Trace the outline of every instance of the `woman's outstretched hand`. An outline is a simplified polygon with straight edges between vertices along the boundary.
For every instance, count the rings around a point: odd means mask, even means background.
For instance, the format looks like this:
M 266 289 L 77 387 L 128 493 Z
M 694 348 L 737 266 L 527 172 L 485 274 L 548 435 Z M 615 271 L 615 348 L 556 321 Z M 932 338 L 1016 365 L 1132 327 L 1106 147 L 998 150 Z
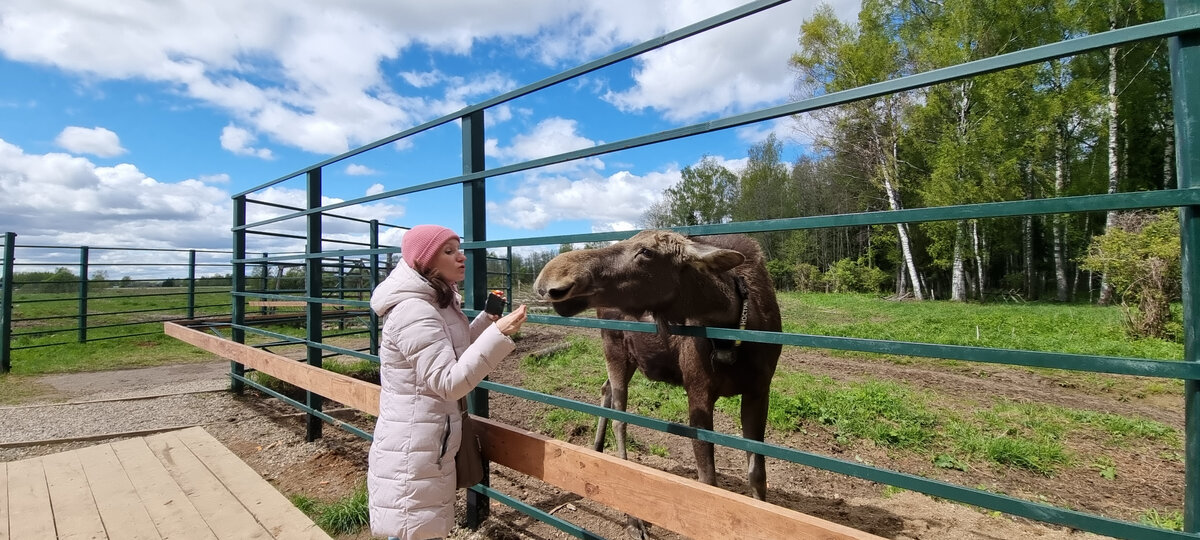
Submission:
M 526 305 L 522 304 L 510 313 L 498 319 L 495 323 L 501 333 L 507 336 L 511 336 L 518 332 L 526 319 Z

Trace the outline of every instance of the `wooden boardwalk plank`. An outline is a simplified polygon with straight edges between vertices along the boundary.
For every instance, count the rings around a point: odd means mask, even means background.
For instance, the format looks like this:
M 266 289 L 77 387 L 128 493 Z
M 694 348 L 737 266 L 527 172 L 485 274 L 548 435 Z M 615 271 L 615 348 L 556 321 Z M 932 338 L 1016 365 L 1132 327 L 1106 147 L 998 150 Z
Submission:
M 77 454 L 73 452 L 56 453 L 42 458 L 48 490 L 53 510 L 58 540 L 103 540 L 108 538 L 100 513 Z
M 40 458 L 33 458 L 9 463 L 7 468 L 9 509 L 9 533 L 14 540 L 54 540 L 56 536 L 51 502 L 45 480 L 43 465 Z
M 173 433 L 165 433 L 145 438 L 146 444 L 162 463 L 218 538 L 258 539 L 268 540 L 272 537 L 256 520 L 253 516 L 237 499 Z
M 139 499 L 127 473 L 121 465 L 110 445 L 102 444 L 77 450 L 78 458 L 82 465 L 105 527 L 110 538 L 118 538 L 160 540 L 160 537 L 152 520 Z
M 285 497 L 264 480 L 249 466 L 208 434 L 203 428 L 197 427 L 173 432 L 232 493 L 236 494 L 239 500 L 274 537 L 280 539 L 290 539 L 330 540 L 330 536 L 317 526 Z
M 142 437 L 111 443 L 114 452 L 126 471 L 147 512 L 153 521 L 162 539 L 185 540 L 216 540 L 214 533 L 163 464 L 151 451 Z
M 0 540 L 9 540 L 8 499 L 7 495 L 8 491 L 7 466 L 7 462 L 0 462 Z

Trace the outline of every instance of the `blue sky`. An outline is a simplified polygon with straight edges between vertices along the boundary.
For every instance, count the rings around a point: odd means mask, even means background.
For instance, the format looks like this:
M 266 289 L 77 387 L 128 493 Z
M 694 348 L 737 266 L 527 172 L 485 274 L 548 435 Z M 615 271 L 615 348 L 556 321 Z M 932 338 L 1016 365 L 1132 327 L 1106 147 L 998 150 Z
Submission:
M 529 0 L 450 2 L 207 1 L 123 0 L 83 3 L 51 0 L 7 0 L 0 5 L 0 230 L 17 232 L 19 244 L 44 244 L 229 249 L 232 195 L 380 138 L 735 7 L 739 1 L 695 0 L 662 2 Z M 486 111 L 487 165 L 493 167 L 749 111 L 795 99 L 795 75 L 786 67 L 802 22 L 818 3 L 798 0 L 534 95 Z M 788 119 L 488 180 L 489 239 L 628 229 L 678 176 L 680 169 L 710 154 L 736 168 L 743 166 L 747 148 L 773 131 L 789 145 L 788 159 L 800 154 L 804 145 Z M 327 167 L 324 174 L 326 200 L 345 200 L 457 175 L 461 166 L 459 128 L 453 124 Z M 395 197 L 347 209 L 344 214 L 403 225 L 436 222 L 461 231 L 461 189 L 455 185 L 429 194 Z M 302 207 L 303 184 L 288 181 L 252 197 Z M 250 251 L 282 251 L 295 246 L 286 240 L 262 239 Z M 857 0 L 831 2 L 843 20 L 855 16 Z M 364 239 L 362 230 L 328 226 L 328 235 Z M 279 230 L 303 231 L 300 222 L 279 225 Z M 384 241 L 398 244 L 398 232 L 389 232 Z M 273 214 L 259 209 L 250 220 Z

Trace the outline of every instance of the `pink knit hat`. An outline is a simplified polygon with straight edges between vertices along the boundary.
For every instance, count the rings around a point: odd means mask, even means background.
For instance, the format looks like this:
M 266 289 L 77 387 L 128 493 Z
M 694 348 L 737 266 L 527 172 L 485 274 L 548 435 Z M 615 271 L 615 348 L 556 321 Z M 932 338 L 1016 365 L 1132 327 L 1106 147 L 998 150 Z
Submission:
M 401 254 L 408 265 L 415 269 L 425 267 L 432 259 L 440 247 L 448 240 L 460 237 L 450 229 L 437 225 L 417 225 L 403 235 L 401 242 Z

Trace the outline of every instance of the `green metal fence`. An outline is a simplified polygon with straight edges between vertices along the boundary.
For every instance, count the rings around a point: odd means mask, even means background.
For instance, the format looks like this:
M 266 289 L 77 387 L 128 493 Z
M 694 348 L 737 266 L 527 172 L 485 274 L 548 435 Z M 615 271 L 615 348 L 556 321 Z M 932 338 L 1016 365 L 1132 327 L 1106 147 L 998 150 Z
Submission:
M 1130 43 L 1166 38 L 1169 43 L 1175 118 L 1178 189 L 1153 192 L 1122 193 L 734 223 L 679 228 L 689 234 L 741 233 L 1151 208 L 1179 208 L 1182 224 L 1185 355 L 1183 362 L 918 343 L 712 328 L 677 327 L 672 330 L 681 334 L 776 343 L 798 346 L 1186 380 L 1186 449 L 1185 532 L 1175 532 L 1006 496 L 776 445 L 752 441 L 485 381 L 471 398 L 473 413 L 486 416 L 488 391 L 499 392 L 808 465 L 1032 519 L 1124 538 L 1200 538 L 1200 385 L 1200 339 L 1197 328 L 1200 305 L 1196 259 L 1200 249 L 1200 135 L 1200 2 L 1168 0 L 1166 20 L 1095 34 L 700 123 L 490 169 L 484 163 L 484 111 L 494 107 L 783 3 L 777 0 L 752 3 L 436 119 L 234 195 L 233 253 L 233 339 L 243 343 L 247 333 L 271 334 L 246 322 L 246 299 L 273 297 L 247 288 L 247 269 L 260 264 L 286 261 L 307 266 L 309 277 L 303 294 L 289 297 L 306 301 L 308 363 L 319 366 L 325 353 L 372 356 L 323 343 L 321 306 L 330 302 L 366 308 L 367 301 L 327 299 L 319 275 L 320 261 L 335 257 L 371 257 L 375 261 L 396 248 L 378 245 L 378 225 L 370 227 L 371 246 L 333 250 L 322 237 L 322 219 L 338 209 L 449 186 L 463 186 L 463 247 L 469 258 L 464 300 L 470 310 L 480 310 L 488 288 L 487 251 L 514 247 L 617 240 L 633 235 L 633 231 L 489 241 L 485 224 L 485 186 L 489 178 L 736 127 Z M 462 122 L 463 174 L 321 206 L 322 169 L 343 160 L 453 122 Z M 307 207 L 253 223 L 246 221 L 250 194 L 289 180 L 304 181 L 308 196 Z M 250 257 L 247 241 L 271 225 L 301 219 L 307 230 L 303 254 L 272 257 Z M 489 495 L 583 539 L 595 536 L 486 486 L 473 487 L 468 500 L 471 520 L 477 520 Z M 533 315 L 532 323 L 655 332 L 653 324 Z M 321 397 L 310 395 L 304 404 L 291 403 L 310 413 L 309 438 L 320 436 Z M 235 387 L 250 383 L 241 365 L 232 366 Z
M 228 315 L 230 251 L 18 244 L 16 233 L 8 232 L 4 234 L 3 257 L 0 262 L 0 374 L 11 370 L 13 351 L 161 334 L 161 321 L 193 319 L 199 316 Z

